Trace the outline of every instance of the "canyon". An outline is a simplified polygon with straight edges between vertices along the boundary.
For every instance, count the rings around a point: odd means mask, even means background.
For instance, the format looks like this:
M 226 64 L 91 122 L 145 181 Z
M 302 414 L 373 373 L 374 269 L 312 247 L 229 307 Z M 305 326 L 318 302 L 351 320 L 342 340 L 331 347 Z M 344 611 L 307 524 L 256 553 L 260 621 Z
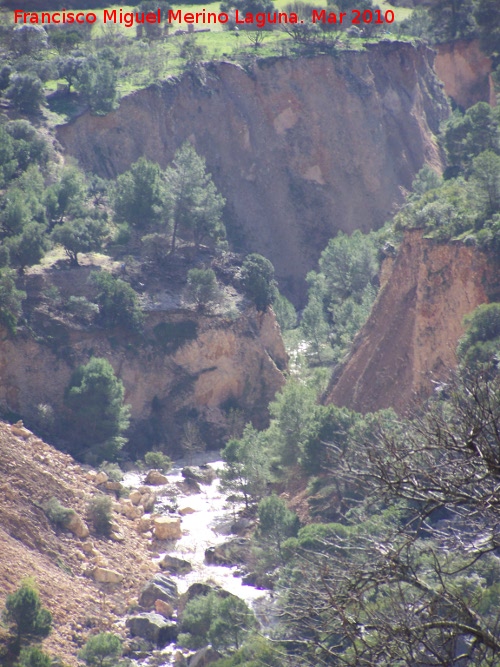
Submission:
M 417 172 L 426 162 L 440 172 L 444 163 L 435 139 L 440 123 L 450 112 L 443 88 L 433 70 L 434 52 L 426 46 L 400 42 L 381 41 L 362 50 L 310 57 L 259 59 L 246 68 L 226 62 L 210 62 L 203 68 L 204 75 L 186 74 L 124 97 L 119 108 L 103 117 L 86 113 L 57 129 L 57 138 L 67 155 L 77 159 L 83 168 L 108 178 L 123 172 L 142 155 L 166 167 L 181 144 L 189 140 L 204 158 L 218 188 L 226 199 L 225 223 L 233 249 L 261 253 L 273 262 L 281 290 L 299 306 L 304 305 L 306 294 L 305 274 L 314 267 L 328 240 L 338 231 L 369 230 L 381 227 L 401 203 Z

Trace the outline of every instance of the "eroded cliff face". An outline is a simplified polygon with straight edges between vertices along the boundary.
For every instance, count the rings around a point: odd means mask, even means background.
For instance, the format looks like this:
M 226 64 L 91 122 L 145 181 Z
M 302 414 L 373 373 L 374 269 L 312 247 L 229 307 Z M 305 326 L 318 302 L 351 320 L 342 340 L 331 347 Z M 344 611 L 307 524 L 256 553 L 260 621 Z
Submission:
M 439 77 L 443 81 L 446 93 L 461 107 L 468 108 L 481 101 L 487 102 L 494 106 L 496 105 L 496 99 L 492 77 L 492 61 L 480 49 L 478 40 L 469 41 L 460 40 L 450 43 L 436 45 L 437 53 L 435 61 L 435 69 Z
M 433 136 L 449 109 L 441 86 L 432 69 L 434 53 L 425 47 L 393 42 L 382 42 L 358 52 L 344 52 L 335 57 L 325 55 L 309 58 L 260 60 L 248 69 L 224 62 L 208 64 L 204 83 L 190 75 L 124 97 L 118 110 L 103 117 L 83 115 L 70 124 L 58 127 L 57 137 L 67 153 L 77 158 L 82 166 L 106 177 L 116 176 L 142 155 L 166 167 L 183 141 L 190 140 L 205 160 L 217 186 L 227 200 L 226 222 L 231 240 L 237 247 L 266 255 L 273 263 L 282 288 L 298 305 L 305 301 L 305 273 L 315 267 L 320 253 L 336 231 L 368 230 L 382 226 L 425 161 L 440 170 L 441 157 Z
M 344 364 L 336 370 L 325 397 L 326 402 L 348 407 L 364 413 L 390 407 L 402 414 L 414 403 L 419 403 L 429 396 L 438 383 L 446 379 L 457 362 L 455 353 L 458 341 L 464 332 L 463 317 L 488 300 L 488 290 L 493 288 L 496 272 L 484 254 L 473 247 L 459 243 L 441 244 L 422 238 L 423 231 L 408 232 L 395 260 L 387 259 L 381 275 L 382 287 L 368 320 L 355 339 L 352 351 Z
M 265 426 L 268 418 L 267 406 L 284 382 L 283 370 L 287 367 L 287 356 L 273 312 L 259 313 L 251 306 L 237 317 L 202 314 L 193 310 L 175 309 L 148 313 L 144 333 L 140 336 L 97 328 L 72 327 L 37 308 L 31 314 L 31 322 L 36 323 L 37 337 L 21 329 L 14 339 L 7 337 L 4 330 L 0 338 L 0 408 L 23 416 L 31 425 L 37 422 L 38 406 L 49 404 L 58 415 L 64 414 L 64 391 L 75 367 L 88 361 L 91 356 L 106 357 L 125 386 L 125 400 L 131 407 L 132 441 L 140 447 L 151 446 L 160 439 L 173 454 L 178 453 L 184 424 L 188 418 L 195 421 L 208 445 L 218 446 L 227 426 L 227 410 L 232 407 L 241 410 L 246 419 L 261 427 Z M 54 284 L 74 294 L 85 294 L 89 269 L 82 267 L 55 275 L 41 274 L 32 276 L 27 285 L 29 300 L 34 301 L 39 293 Z

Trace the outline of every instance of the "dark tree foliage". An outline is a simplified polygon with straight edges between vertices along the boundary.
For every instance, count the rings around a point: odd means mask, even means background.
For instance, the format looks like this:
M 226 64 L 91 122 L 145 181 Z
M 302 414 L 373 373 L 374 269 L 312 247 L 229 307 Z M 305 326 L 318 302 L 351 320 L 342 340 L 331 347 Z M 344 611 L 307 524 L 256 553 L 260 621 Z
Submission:
M 31 74 L 17 74 L 11 77 L 9 86 L 6 92 L 6 96 L 10 99 L 13 106 L 21 112 L 29 115 L 38 113 L 45 100 L 43 84 L 38 76 Z
M 134 226 L 144 228 L 162 222 L 165 216 L 165 191 L 160 166 L 141 157 L 137 162 L 131 165 L 130 170 L 119 176 L 116 181 L 114 192 L 112 196 L 116 219 L 120 222 L 126 222 Z
M 99 250 L 104 232 L 104 226 L 102 221 L 89 218 L 69 221 L 61 225 L 57 225 L 54 229 L 51 236 L 53 242 L 61 244 L 73 265 L 78 266 L 78 253 L 84 253 Z
M 143 316 L 139 304 L 137 294 L 127 282 L 113 276 L 105 271 L 91 273 L 91 280 L 98 289 L 97 300 L 99 307 L 101 321 L 105 327 L 110 328 L 120 326 L 136 333 L 141 331 L 143 324 Z
M 474 18 L 474 4 L 473 0 L 434 0 L 429 9 L 432 21 L 431 29 L 435 40 L 439 42 L 444 42 L 462 38 L 472 38 L 475 34 L 476 26 Z
M 110 363 L 104 358 L 92 358 L 87 364 L 76 369 L 65 392 L 64 401 L 68 411 L 66 435 L 71 442 L 73 453 L 81 458 L 89 450 L 98 452 L 98 457 L 112 460 L 107 455 L 116 453 L 125 441 L 121 436 L 129 426 L 128 407 L 124 405 L 124 388 L 122 383 L 116 376 Z
M 274 268 L 271 262 L 267 259 L 259 254 L 254 253 L 247 256 L 243 263 L 241 271 L 242 282 L 246 293 L 254 302 L 257 310 L 263 311 L 274 302 L 278 295 L 277 285 L 274 276 Z
M 22 313 L 22 302 L 26 297 L 26 293 L 16 288 L 15 277 L 15 272 L 6 268 L 0 269 L 0 324 L 6 327 L 11 334 L 15 334 L 18 320 Z
M 52 615 L 47 609 L 43 607 L 39 594 L 33 582 L 26 580 L 16 592 L 7 596 L 3 617 L 6 622 L 12 625 L 19 646 L 21 641 L 40 639 L 46 637 L 50 634 L 52 626 Z
M 474 10 L 474 17 L 478 26 L 479 36 L 482 50 L 493 59 L 493 63 L 494 67 L 500 63 L 500 4 L 495 0 L 477 0 Z
M 500 512 L 498 487 L 500 440 L 500 376 L 487 379 L 478 375 L 452 382 L 447 389 L 448 399 L 431 403 L 422 417 L 406 421 L 378 422 L 367 441 L 364 428 L 344 446 L 330 443 L 331 459 L 330 474 L 338 486 L 363 491 L 352 495 L 338 524 L 308 543 L 299 532 L 298 542 L 293 542 L 291 559 L 282 579 L 282 611 L 285 622 L 282 638 L 302 664 L 339 664 L 360 667 L 378 665 L 496 665 L 500 654 L 498 601 L 499 597 L 498 531 Z

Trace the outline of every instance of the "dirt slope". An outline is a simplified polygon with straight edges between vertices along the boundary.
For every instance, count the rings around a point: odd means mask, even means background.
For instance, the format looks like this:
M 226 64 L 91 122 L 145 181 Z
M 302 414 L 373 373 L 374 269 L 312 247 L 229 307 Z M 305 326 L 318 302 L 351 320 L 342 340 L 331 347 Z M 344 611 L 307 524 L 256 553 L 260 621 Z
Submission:
M 439 244 L 423 238 L 420 230 L 408 232 L 395 260 L 383 268 L 382 279 L 383 285 L 368 320 L 356 338 L 351 353 L 344 364 L 336 369 L 325 397 L 326 402 L 349 407 L 362 412 L 366 412 L 391 407 L 401 414 L 414 402 L 428 397 L 437 383 L 445 379 L 457 362 L 455 352 L 458 341 L 464 331 L 462 324 L 463 317 L 479 305 L 488 301 L 488 290 L 498 277 L 486 256 L 475 248 L 459 243 Z
M 120 543 L 90 535 L 85 539 L 80 539 L 68 531 L 54 528 L 39 506 L 54 496 L 84 517 L 87 500 L 97 492 L 96 486 L 88 474 L 68 456 L 57 451 L 27 431 L 0 422 L 0 609 L 4 604 L 6 595 L 16 590 L 22 579 L 29 576 L 36 579 L 44 605 L 52 612 L 54 620 L 54 632 L 43 642 L 46 650 L 63 658 L 68 665 L 76 665 L 76 652 L 93 628 L 114 629 L 112 622 L 116 615 L 123 614 L 134 600 L 145 581 L 156 571 L 147 548 L 148 540 L 137 532 L 133 522 L 115 512 L 114 517 L 125 539 Z M 123 574 L 125 578 L 121 584 L 96 584 L 88 574 L 98 564 Z

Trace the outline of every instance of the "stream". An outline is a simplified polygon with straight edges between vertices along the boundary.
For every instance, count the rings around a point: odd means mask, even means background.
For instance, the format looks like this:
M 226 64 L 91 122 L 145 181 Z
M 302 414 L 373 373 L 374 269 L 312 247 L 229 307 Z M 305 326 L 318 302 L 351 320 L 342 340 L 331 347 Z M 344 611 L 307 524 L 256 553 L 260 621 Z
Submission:
M 194 512 L 183 515 L 181 519 L 182 538 L 169 543 L 169 549 L 164 552 L 153 554 L 153 561 L 158 562 L 167 554 L 190 561 L 193 571 L 184 575 L 167 574 L 176 582 L 179 594 L 184 594 L 193 583 L 206 583 L 217 586 L 242 599 L 253 609 L 262 626 L 268 624 L 269 607 L 271 603 L 269 592 L 242 583 L 237 567 L 205 564 L 205 550 L 235 537 L 230 528 L 238 517 L 237 512 L 242 508 L 242 504 L 229 503 L 226 497 L 219 489 L 218 475 L 210 484 L 200 484 L 200 492 L 186 493 L 178 488 L 183 482 L 182 469 L 187 466 L 194 467 L 207 464 L 217 472 L 224 466 L 223 462 L 219 460 L 215 451 L 211 458 L 210 453 L 200 454 L 188 461 L 184 459 L 175 462 L 172 468 L 166 475 L 168 483 L 161 487 L 149 487 L 158 495 L 154 512 L 161 515 L 178 516 L 177 512 L 172 514 L 173 506 L 180 510 L 190 508 Z M 154 663 L 151 656 L 134 664 L 144 666 L 149 664 L 162 665 L 173 664 L 174 655 L 179 649 L 174 643 L 159 651 L 153 651 Z M 131 489 L 143 486 L 146 473 L 132 471 L 124 474 L 123 484 Z

